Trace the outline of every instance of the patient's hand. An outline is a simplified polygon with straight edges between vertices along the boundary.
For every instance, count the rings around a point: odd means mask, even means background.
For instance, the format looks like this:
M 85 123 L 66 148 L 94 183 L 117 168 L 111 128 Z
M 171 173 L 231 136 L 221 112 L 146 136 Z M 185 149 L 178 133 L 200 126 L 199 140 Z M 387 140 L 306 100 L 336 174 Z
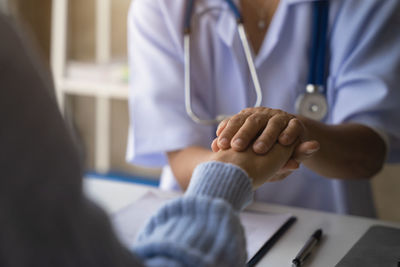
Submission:
M 232 149 L 220 150 L 214 153 L 211 159 L 214 160 L 233 164 L 238 166 L 247 172 L 253 183 L 253 188 L 256 189 L 266 182 L 277 179 L 279 176 L 279 172 L 291 156 L 298 142 L 296 142 L 289 146 L 284 146 L 278 143 L 272 146 L 272 147 L 267 154 L 257 154 L 250 148 L 239 152 Z
M 284 146 L 289 146 L 294 144 L 298 140 L 302 140 L 298 144 L 292 155 L 283 167 L 277 173 L 277 180 L 287 176 L 294 170 L 298 168 L 300 163 L 304 160 L 311 157 L 319 148 L 319 143 L 314 140 L 308 140 L 307 135 L 307 130 L 301 121 L 293 115 L 280 110 L 263 107 L 247 108 L 239 113 L 221 122 L 217 130 L 217 137 L 212 144 L 212 150 L 215 152 L 221 149 L 226 149 L 231 148 L 237 151 L 242 151 L 251 146 L 256 154 L 266 154 L 274 145 L 277 142 Z

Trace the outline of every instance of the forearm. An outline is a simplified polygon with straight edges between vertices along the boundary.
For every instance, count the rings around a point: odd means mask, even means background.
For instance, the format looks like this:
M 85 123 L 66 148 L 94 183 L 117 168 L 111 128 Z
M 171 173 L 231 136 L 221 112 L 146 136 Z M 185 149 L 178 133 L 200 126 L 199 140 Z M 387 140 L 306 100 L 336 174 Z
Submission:
M 196 146 L 192 146 L 180 150 L 169 152 L 167 153 L 169 162 L 173 173 L 182 189 L 184 190 L 188 187 L 193 171 L 198 164 L 208 161 L 212 155 L 212 151 L 203 147 Z
M 363 125 L 352 123 L 336 125 L 328 125 L 302 117 L 299 117 L 306 127 L 307 131 L 306 136 L 309 139 L 314 139 L 320 142 L 320 149 L 312 158 L 308 159 L 303 162 L 306 166 L 321 175 L 333 178 L 369 178 L 376 174 L 381 169 L 384 162 L 385 148 L 384 142 L 378 134 L 370 128 Z

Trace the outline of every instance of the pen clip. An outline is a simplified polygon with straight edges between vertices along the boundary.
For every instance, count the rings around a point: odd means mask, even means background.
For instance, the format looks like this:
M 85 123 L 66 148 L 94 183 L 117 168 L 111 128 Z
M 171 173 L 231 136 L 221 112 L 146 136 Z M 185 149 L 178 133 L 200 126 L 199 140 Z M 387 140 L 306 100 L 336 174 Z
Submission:
M 318 229 L 313 233 L 303 246 L 292 262 L 292 266 L 297 267 L 302 266 L 303 264 L 310 255 L 314 249 L 318 244 L 322 237 L 322 229 Z

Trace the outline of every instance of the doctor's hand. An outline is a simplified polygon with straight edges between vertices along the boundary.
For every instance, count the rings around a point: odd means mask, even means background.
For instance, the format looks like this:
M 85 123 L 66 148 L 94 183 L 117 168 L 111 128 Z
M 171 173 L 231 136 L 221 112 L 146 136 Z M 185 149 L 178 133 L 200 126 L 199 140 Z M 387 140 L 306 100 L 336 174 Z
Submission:
M 219 161 L 236 165 L 244 170 L 252 180 L 253 188 L 256 189 L 265 183 L 276 179 L 276 174 L 286 163 L 293 153 L 297 142 L 289 146 L 284 146 L 278 143 L 272 146 L 272 147 L 267 154 L 256 154 L 251 147 L 248 148 L 243 151 L 239 152 L 232 149 L 220 150 L 216 152 L 211 156 L 211 160 Z
M 293 115 L 280 110 L 263 107 L 247 108 L 239 113 L 221 122 L 217 130 L 217 137 L 212 144 L 212 151 L 231 148 L 237 151 L 242 151 L 251 146 L 256 154 L 266 154 L 273 146 L 277 142 L 284 146 L 288 146 L 294 144 L 298 139 L 301 141 L 294 150 L 292 156 L 278 173 L 277 181 L 289 175 L 293 170 L 297 169 L 302 161 L 311 157 L 319 150 L 319 143 L 314 140 L 308 140 L 308 135 L 307 130 L 301 121 Z

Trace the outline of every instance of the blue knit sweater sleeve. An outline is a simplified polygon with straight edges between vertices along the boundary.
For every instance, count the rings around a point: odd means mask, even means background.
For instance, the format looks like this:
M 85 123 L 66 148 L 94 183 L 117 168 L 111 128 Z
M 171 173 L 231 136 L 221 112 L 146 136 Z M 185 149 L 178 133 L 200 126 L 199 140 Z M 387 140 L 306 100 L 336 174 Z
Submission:
M 195 169 L 188 189 L 185 195 L 166 204 L 153 216 L 139 235 L 135 246 L 133 250 L 142 260 L 145 266 L 244 266 L 246 262 L 246 250 L 244 232 L 239 220 L 237 212 L 251 202 L 253 194 L 251 181 L 243 170 L 233 165 L 217 162 L 208 162 L 200 165 Z

